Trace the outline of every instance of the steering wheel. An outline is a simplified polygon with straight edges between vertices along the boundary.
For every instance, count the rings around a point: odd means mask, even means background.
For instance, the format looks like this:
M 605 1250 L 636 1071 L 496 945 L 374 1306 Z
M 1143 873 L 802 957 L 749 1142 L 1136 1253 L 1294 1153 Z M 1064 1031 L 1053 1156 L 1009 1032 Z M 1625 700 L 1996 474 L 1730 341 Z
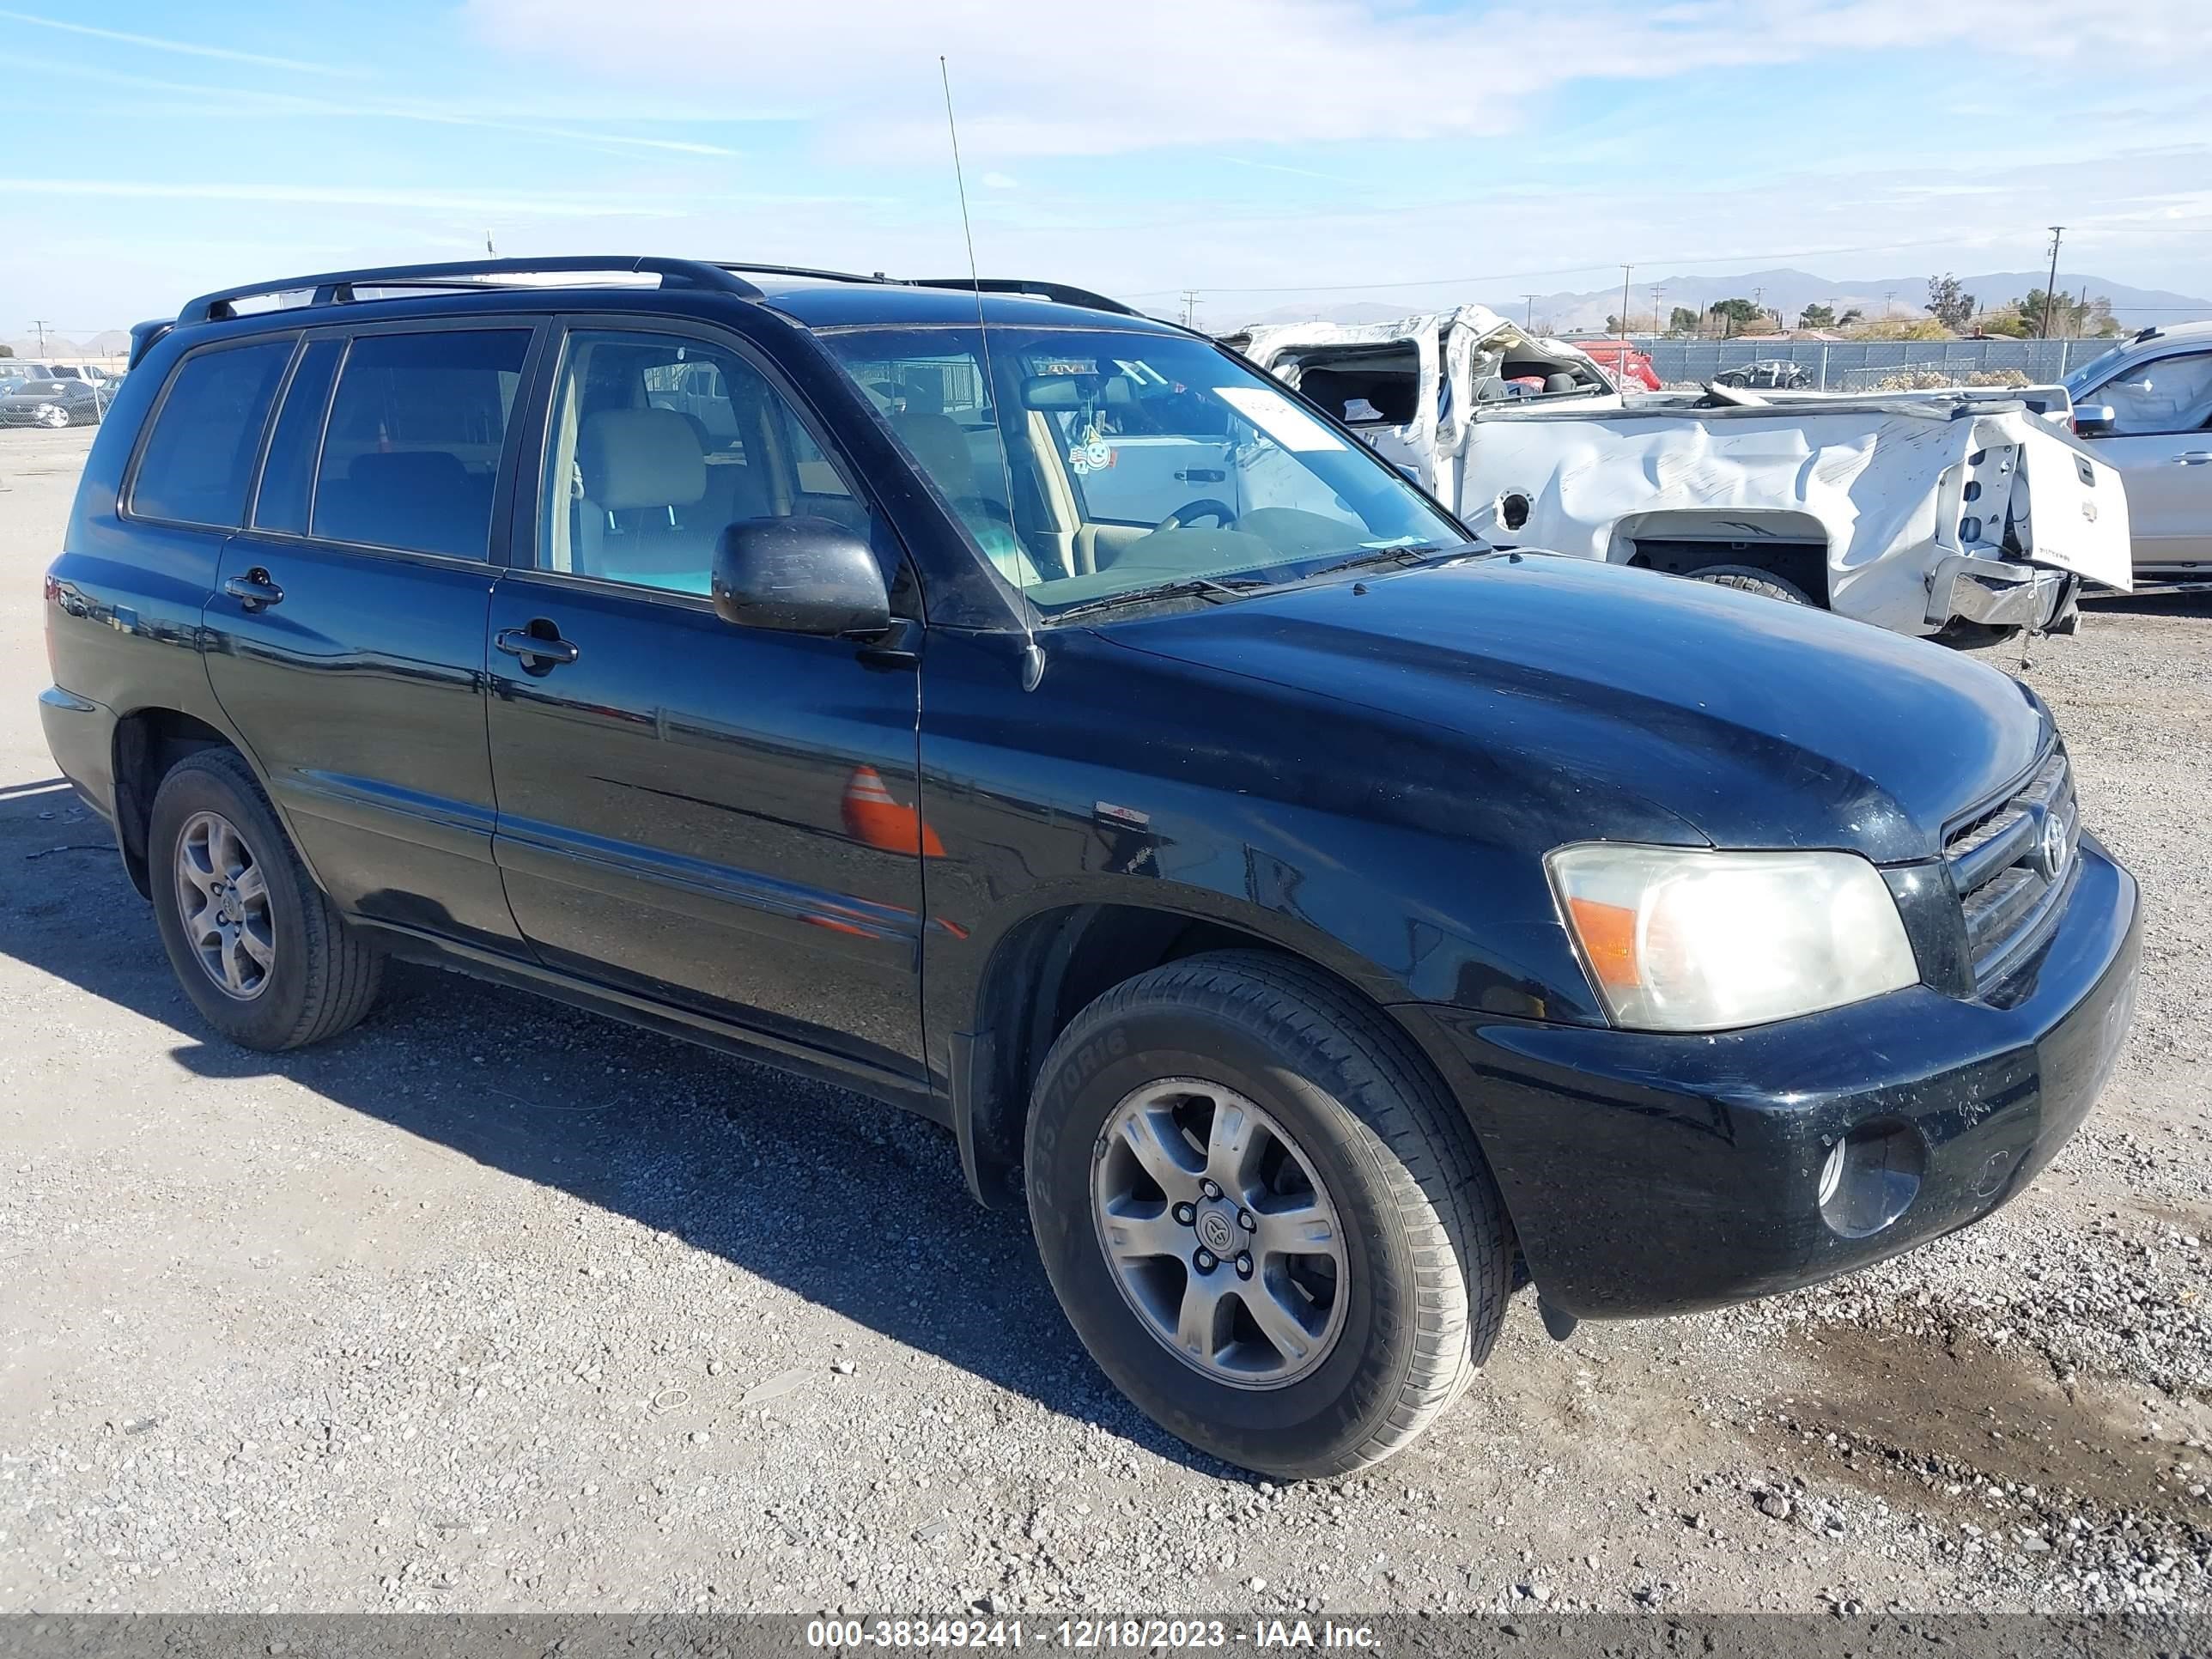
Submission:
M 1200 498 L 1187 503 L 1170 514 L 1155 526 L 1156 531 L 1166 531 L 1183 527 L 1193 519 L 1212 517 L 1220 529 L 1231 529 L 1237 521 L 1238 514 L 1227 504 L 1215 498 Z

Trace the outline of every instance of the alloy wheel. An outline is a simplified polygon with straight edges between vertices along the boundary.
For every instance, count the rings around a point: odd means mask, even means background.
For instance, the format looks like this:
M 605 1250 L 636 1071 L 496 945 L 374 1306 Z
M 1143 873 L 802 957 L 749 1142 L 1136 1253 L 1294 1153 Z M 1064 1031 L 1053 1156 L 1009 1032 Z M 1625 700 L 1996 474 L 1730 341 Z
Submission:
M 1174 1077 L 1150 1083 L 1125 1097 L 1106 1123 L 1093 1165 L 1093 1214 L 1100 1244 L 1125 1298 L 1154 1338 L 1187 1364 L 1216 1381 L 1247 1389 L 1282 1389 L 1310 1373 L 1326 1358 L 1343 1328 L 1346 1295 L 1343 1225 L 1310 1159 L 1279 1123 L 1244 1095 L 1214 1082 Z
M 257 998 L 267 988 L 276 960 L 274 929 L 264 872 L 237 827 L 220 813 L 204 811 L 193 814 L 184 825 L 176 843 L 175 878 L 179 915 L 186 940 L 208 977 L 228 995 L 245 1002 Z

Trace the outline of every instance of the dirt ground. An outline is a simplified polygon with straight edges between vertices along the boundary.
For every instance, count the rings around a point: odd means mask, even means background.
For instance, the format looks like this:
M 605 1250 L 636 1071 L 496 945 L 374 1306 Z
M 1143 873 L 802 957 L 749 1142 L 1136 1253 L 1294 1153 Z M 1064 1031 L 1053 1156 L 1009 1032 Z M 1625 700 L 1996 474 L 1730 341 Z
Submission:
M 103 830 L 55 777 L 33 704 L 46 679 L 40 596 L 89 433 L 0 432 L 0 1610 L 1063 1610 L 2067 1608 L 2205 1604 L 2212 1587 L 2212 1358 L 2203 1239 L 2211 1231 L 2212 605 L 2201 599 L 2109 600 L 2024 668 L 2069 736 L 2089 822 L 2141 876 L 2148 905 L 2143 994 L 2133 1042 L 2087 1128 L 2029 1193 L 1985 1225 L 1863 1275 L 1727 1314 L 1546 1337 L 1526 1296 L 1470 1396 L 1418 1446 L 1366 1479 L 1280 1490 L 1189 1454 L 1122 1405 L 1061 1322 L 1019 1219 L 972 1206 L 945 1134 L 851 1097 L 459 977 L 409 970 L 366 1026 L 324 1048 L 271 1060 L 223 1045 L 195 1020 Z

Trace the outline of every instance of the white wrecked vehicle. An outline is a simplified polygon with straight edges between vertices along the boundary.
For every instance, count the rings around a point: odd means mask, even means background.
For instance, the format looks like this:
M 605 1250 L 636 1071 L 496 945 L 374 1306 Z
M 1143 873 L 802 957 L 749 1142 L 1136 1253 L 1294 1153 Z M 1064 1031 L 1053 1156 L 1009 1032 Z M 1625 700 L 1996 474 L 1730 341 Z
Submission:
M 1224 341 L 1332 412 L 1415 477 L 1485 539 L 1647 567 L 1815 605 L 1899 632 L 1970 640 L 2017 628 L 2070 632 L 2083 578 L 2123 590 L 2131 586 L 2128 512 L 2119 475 L 2018 398 L 1984 391 L 1885 396 L 1765 395 L 1727 388 L 1623 401 L 1592 361 L 1566 343 L 1536 337 L 1479 306 L 1377 325 L 1306 324 L 1259 327 Z

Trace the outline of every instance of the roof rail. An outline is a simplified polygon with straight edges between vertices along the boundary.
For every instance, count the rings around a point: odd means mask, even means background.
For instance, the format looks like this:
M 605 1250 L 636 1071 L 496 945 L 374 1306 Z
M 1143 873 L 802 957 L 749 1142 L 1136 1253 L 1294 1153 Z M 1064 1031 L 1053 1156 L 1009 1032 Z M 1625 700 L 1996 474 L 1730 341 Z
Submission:
M 1025 295 L 1062 304 L 1145 319 L 1146 314 L 1131 307 L 1091 290 L 1070 285 L 1037 280 L 1013 278 L 958 278 L 908 279 L 911 286 Z
M 828 281 L 892 285 L 899 285 L 899 279 L 893 279 L 880 272 L 866 274 L 810 267 L 750 262 L 718 260 L 711 263 L 726 271 L 808 278 Z
M 726 268 L 706 261 L 643 256 L 560 256 L 538 258 L 510 258 L 359 269 L 254 283 L 203 295 L 189 302 L 179 313 L 178 322 L 187 325 L 236 317 L 236 301 L 307 289 L 313 307 L 354 302 L 356 288 L 502 286 L 498 278 L 567 272 L 637 273 L 659 275 L 664 287 L 703 288 L 754 300 L 764 297 L 761 290 Z

